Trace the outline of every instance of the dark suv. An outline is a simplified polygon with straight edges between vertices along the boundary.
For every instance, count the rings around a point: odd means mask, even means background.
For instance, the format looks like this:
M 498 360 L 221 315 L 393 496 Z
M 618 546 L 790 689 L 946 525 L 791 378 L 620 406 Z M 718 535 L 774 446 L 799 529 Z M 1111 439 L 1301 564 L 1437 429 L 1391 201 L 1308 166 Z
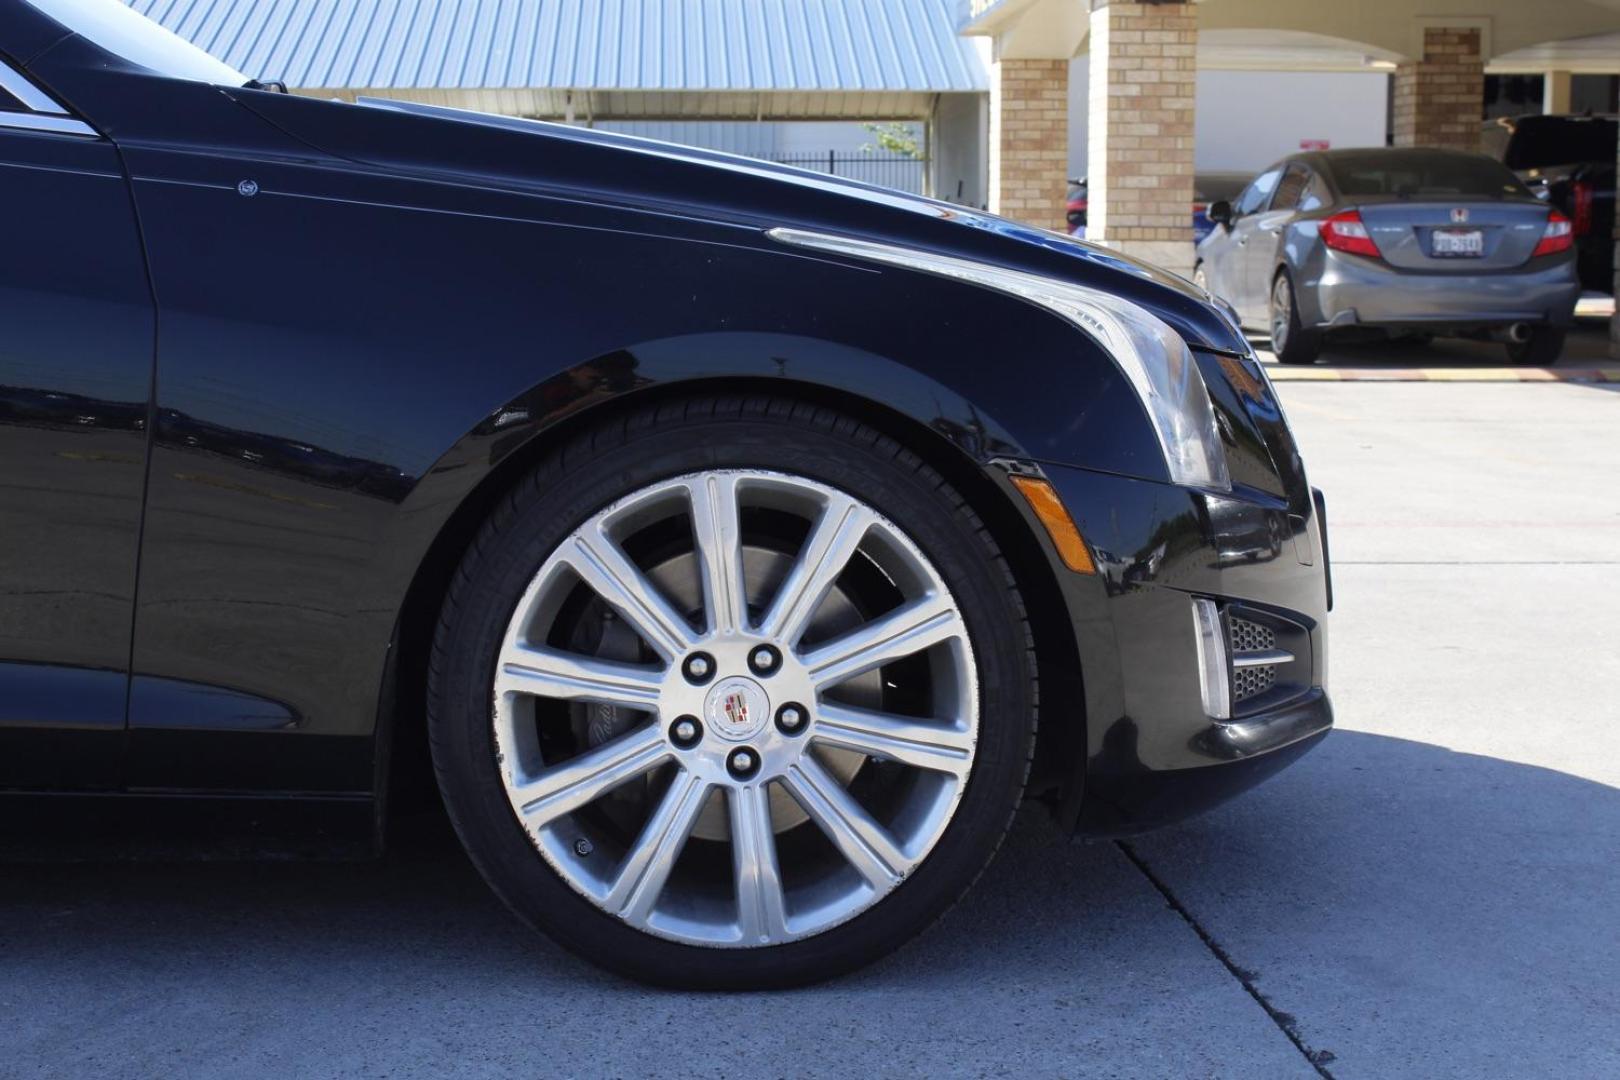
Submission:
M 1614 230 L 1616 189 L 1617 133 L 1620 123 L 1614 115 L 1532 115 L 1500 119 L 1485 126 L 1485 149 L 1518 174 L 1532 191 L 1565 214 L 1572 221 L 1578 255 L 1578 271 L 1582 288 L 1610 292 L 1614 289 Z

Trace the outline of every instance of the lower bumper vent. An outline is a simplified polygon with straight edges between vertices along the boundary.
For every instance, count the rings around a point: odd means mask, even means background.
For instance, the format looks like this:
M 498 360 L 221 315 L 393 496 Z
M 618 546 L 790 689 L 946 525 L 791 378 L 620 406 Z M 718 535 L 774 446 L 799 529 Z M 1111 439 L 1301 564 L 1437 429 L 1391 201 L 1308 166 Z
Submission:
M 1230 621 L 1230 632 L 1234 654 L 1249 654 L 1268 651 L 1276 648 L 1276 637 L 1274 632 L 1269 628 L 1242 618 L 1232 617 Z
M 1278 612 L 1219 602 L 1209 598 L 1191 597 L 1201 698 L 1207 717 L 1225 723 L 1278 706 L 1309 690 L 1313 683 L 1309 630 Z
M 1278 664 L 1292 661 L 1293 655 L 1278 649 L 1276 635 L 1271 628 L 1233 615 L 1229 621 L 1233 669 L 1233 702 L 1239 703 L 1264 693 L 1276 684 Z
M 1241 702 L 1265 692 L 1276 683 L 1276 665 L 1262 665 L 1253 667 L 1235 669 L 1233 694 L 1235 702 Z

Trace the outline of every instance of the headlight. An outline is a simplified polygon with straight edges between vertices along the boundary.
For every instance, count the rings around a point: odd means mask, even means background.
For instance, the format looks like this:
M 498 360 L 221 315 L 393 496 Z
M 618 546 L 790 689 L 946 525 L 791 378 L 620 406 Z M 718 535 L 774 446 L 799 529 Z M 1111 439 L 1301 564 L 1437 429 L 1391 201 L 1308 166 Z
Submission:
M 1208 393 L 1188 346 L 1172 328 L 1144 308 L 1106 292 L 1022 272 L 962 259 L 862 240 L 777 227 L 767 234 L 777 241 L 960 279 L 1015 296 L 1056 312 L 1092 337 L 1115 361 L 1143 403 L 1158 438 L 1172 481 L 1183 485 L 1230 490 L 1230 480 Z

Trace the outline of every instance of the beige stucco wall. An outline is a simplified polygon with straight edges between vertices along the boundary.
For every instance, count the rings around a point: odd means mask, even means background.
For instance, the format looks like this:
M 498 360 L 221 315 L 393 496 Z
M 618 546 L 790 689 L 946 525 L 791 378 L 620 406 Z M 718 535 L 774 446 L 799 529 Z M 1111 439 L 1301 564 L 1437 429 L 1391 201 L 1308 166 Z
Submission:
M 1486 58 L 1539 44 L 1620 30 L 1620 0 L 1201 0 L 1197 4 L 1200 30 L 1292 30 L 1355 42 L 1410 59 L 1420 58 L 1425 26 L 1480 26 Z M 983 33 L 1000 39 L 1006 56 L 1048 57 L 1071 56 L 1079 45 L 1076 33 L 1082 36 L 1087 0 L 1002 0 L 965 29 L 969 33 Z
M 1252 29 L 1297 30 L 1363 43 L 1413 59 L 1421 57 L 1423 28 L 1430 25 L 1464 26 L 1481 25 L 1488 57 L 1548 41 L 1586 36 L 1620 29 L 1620 4 L 1590 0 L 1349 0 L 1342 2 L 1287 0 L 1204 0 L 1199 4 L 1200 29 Z

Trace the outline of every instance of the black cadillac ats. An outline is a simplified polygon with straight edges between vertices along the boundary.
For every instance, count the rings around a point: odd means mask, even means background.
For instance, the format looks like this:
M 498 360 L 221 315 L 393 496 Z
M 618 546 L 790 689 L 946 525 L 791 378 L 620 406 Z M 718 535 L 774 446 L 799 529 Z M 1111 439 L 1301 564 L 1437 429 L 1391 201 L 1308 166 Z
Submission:
M 924 928 L 961 894 L 995 851 L 1021 798 L 1043 799 L 1069 830 L 1119 835 L 1187 816 L 1255 783 L 1313 746 L 1332 725 L 1325 685 L 1329 572 L 1324 517 L 1273 389 L 1230 317 L 1190 284 L 1111 253 L 964 209 L 737 158 L 571 128 L 383 101 L 348 104 L 287 96 L 227 68 L 109 0 L 0 0 L 0 199 L 8 221 L 0 296 L 0 809 L 178 796 L 197 825 L 231 802 L 347 810 L 382 835 L 384 798 L 413 757 L 430 765 L 468 855 L 514 911 L 573 950 L 642 980 L 703 987 L 785 986 L 869 962 Z

